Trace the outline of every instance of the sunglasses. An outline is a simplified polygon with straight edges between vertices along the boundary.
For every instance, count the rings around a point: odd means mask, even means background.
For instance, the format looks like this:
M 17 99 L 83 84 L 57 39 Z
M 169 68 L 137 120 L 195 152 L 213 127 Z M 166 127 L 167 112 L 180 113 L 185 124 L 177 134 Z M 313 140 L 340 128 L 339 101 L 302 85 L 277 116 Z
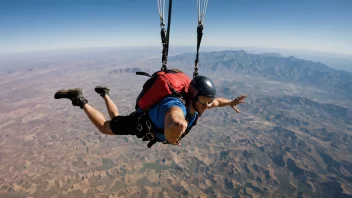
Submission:
M 209 99 L 203 98 L 198 98 L 198 103 L 199 101 L 202 105 L 207 106 L 211 104 L 214 100 L 214 98 L 209 98 L 211 99 L 207 98 Z

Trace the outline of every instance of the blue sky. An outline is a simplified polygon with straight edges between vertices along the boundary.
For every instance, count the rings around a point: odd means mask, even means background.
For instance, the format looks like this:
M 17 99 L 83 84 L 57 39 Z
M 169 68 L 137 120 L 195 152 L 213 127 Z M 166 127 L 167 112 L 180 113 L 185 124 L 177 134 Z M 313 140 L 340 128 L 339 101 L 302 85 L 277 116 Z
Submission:
M 115 46 L 161 46 L 160 36 L 159 17 L 156 0 L 19 0 L 0 0 L 0 54 L 5 53 L 56 49 L 71 48 Z M 215 46 L 277 48 L 310 50 L 348 54 L 352 54 L 352 0 L 214 0 L 209 0 L 205 19 L 202 45 Z M 197 9 L 196 0 L 174 0 L 173 4 L 170 45 L 183 45 L 196 46 Z M 167 7 L 165 7 L 165 18 L 167 11 Z

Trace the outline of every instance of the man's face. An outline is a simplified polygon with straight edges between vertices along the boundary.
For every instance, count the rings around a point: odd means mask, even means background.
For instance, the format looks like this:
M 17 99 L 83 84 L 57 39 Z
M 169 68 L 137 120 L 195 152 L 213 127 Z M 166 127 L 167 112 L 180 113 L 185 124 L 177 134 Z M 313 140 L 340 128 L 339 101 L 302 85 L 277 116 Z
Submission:
M 214 98 L 204 97 L 205 96 L 200 96 L 197 101 L 196 103 L 196 107 L 200 114 L 201 113 L 202 113 L 211 106 L 213 101 L 214 101 Z

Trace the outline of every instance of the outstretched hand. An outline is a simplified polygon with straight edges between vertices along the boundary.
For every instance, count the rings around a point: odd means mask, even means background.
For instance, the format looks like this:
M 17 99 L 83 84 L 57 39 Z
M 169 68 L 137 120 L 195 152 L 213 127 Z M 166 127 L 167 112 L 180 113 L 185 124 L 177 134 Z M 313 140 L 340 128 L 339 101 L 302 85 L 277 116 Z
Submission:
M 239 96 L 231 101 L 230 105 L 237 113 L 241 113 L 240 112 L 237 108 L 237 105 L 243 103 L 245 103 L 245 100 L 244 99 L 248 96 L 245 94 L 240 96 Z

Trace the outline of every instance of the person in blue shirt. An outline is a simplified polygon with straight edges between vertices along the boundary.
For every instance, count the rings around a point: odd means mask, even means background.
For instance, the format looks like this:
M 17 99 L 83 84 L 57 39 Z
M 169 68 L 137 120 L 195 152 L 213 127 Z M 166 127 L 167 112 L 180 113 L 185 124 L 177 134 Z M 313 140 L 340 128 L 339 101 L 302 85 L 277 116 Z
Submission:
M 216 107 L 221 107 L 230 106 L 238 113 L 237 105 L 245 102 L 246 95 L 242 95 L 232 100 L 216 97 L 216 89 L 214 83 L 208 78 L 204 76 L 197 76 L 191 80 L 188 92 L 188 101 L 184 102 L 178 98 L 174 97 L 166 97 L 157 104 L 150 108 L 148 112 L 148 116 L 144 116 L 146 120 L 142 120 L 138 111 L 134 112 L 129 115 L 120 115 L 117 107 L 111 99 L 109 95 L 109 88 L 101 86 L 95 87 L 95 91 L 104 99 L 111 120 L 107 120 L 101 112 L 88 104 L 88 100 L 83 96 L 81 88 L 67 89 L 63 89 L 56 92 L 54 98 L 59 99 L 65 98 L 71 100 L 73 106 L 78 106 L 83 109 L 88 117 L 101 133 L 111 135 L 135 135 L 140 138 L 145 138 L 145 134 L 152 132 L 154 142 L 151 145 L 156 142 L 166 142 L 170 144 L 177 145 L 182 137 L 189 132 L 190 128 L 196 124 L 198 117 L 208 109 Z

